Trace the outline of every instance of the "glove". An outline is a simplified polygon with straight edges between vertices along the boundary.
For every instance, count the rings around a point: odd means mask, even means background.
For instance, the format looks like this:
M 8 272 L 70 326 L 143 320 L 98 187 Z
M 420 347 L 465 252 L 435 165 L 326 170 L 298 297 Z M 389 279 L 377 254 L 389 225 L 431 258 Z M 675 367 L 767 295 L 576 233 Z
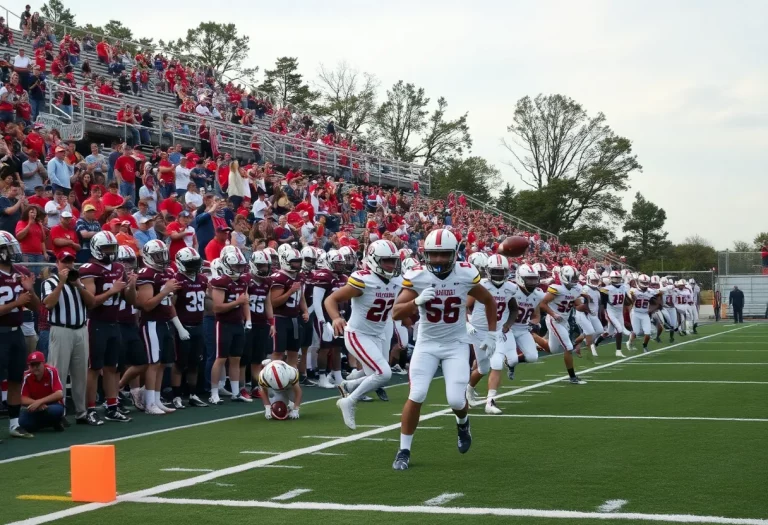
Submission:
M 294 420 L 299 419 L 299 411 L 298 409 L 294 409 L 290 411 L 288 415 L 288 418 Z
M 422 291 L 420 295 L 414 301 L 417 306 L 421 306 L 435 298 L 436 292 L 435 287 L 428 287 Z
M 272 418 L 271 409 L 271 405 L 267 405 L 264 407 L 264 411 L 265 419 L 267 420 L 271 420 Z
M 539 333 L 541 328 L 539 324 L 528 323 L 528 328 L 529 332 L 530 332 L 538 334 Z
M 489 332 L 486 336 L 483 342 L 480 347 L 480 350 L 485 352 L 487 357 L 491 357 L 495 351 L 496 347 L 496 332 Z
M 477 332 L 477 330 L 472 324 L 468 323 L 466 325 L 466 331 L 469 336 L 474 336 Z
M 190 335 L 189 333 L 185 328 L 181 327 L 182 328 L 177 329 L 178 334 L 180 339 L 184 341 L 185 341 L 190 339 Z
M 325 342 L 329 342 L 333 341 L 334 336 L 334 332 L 332 324 L 333 323 L 325 322 L 322 324 L 321 335 L 321 339 Z
M 250 320 L 246 320 L 244 324 L 244 329 L 247 330 L 251 330 L 252 328 L 252 323 Z

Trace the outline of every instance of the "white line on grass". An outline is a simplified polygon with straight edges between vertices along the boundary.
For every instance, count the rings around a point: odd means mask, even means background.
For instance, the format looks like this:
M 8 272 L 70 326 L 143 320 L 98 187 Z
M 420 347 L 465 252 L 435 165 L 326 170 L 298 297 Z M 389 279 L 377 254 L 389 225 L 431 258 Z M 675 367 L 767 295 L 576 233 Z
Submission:
M 615 500 L 607 500 L 605 503 L 598 507 L 598 512 L 602 512 L 607 513 L 618 511 L 622 507 L 629 501 L 621 499 L 617 499 Z
M 487 417 L 491 418 L 500 417 L 523 418 L 558 419 L 590 419 L 613 420 L 654 420 L 677 421 L 701 421 L 744 422 L 768 422 L 768 419 L 754 418 L 729 418 L 707 417 L 692 417 L 682 416 L 678 417 L 672 416 L 614 416 L 592 415 L 566 415 L 544 414 L 472 414 L 472 417 Z
M 558 510 L 468 507 L 416 506 L 396 506 L 365 504 L 346 504 L 310 502 L 281 503 L 269 501 L 207 500 L 147 497 L 131 500 L 140 503 L 190 505 L 205 505 L 226 507 L 263 508 L 286 510 L 312 510 L 397 513 L 411 514 L 452 515 L 477 516 L 489 515 L 511 517 L 546 518 L 598 520 L 626 520 L 634 522 L 649 521 L 687 523 L 705 523 L 729 525 L 768 525 L 768 519 L 739 518 L 678 514 L 650 514 L 621 512 L 609 513 Z
M 171 468 L 165 468 L 159 470 L 166 472 L 213 472 L 213 469 L 195 468 L 184 468 L 175 467 Z
M 115 505 L 122 501 L 133 501 L 192 486 L 212 480 L 321 451 L 340 445 L 347 444 L 401 428 L 399 422 L 388 426 L 342 437 L 333 438 L 329 441 L 237 465 L 185 479 L 167 483 L 129 493 L 118 497 L 116 501 L 108 503 L 90 503 L 16 522 L 8 525 L 37 525 Z M 754 326 L 749 324 L 744 326 L 724 331 L 653 350 L 645 354 L 632 355 L 623 359 L 579 371 L 580 375 L 615 366 L 617 364 L 633 360 L 670 349 Z M 516 390 L 502 393 L 498 397 L 513 396 L 553 384 L 568 378 L 565 376 L 522 387 Z M 453 413 L 450 409 L 446 409 L 427 414 L 421 416 L 420 421 L 425 421 Z M 401 507 L 405 508 L 414 508 L 437 509 L 441 507 L 428 507 Z M 269 505 L 280 505 L 273 502 L 265 502 Z M 768 521 L 765 522 L 754 522 L 768 525 Z M 382 506 L 382 508 L 395 508 Z
M 642 380 L 620 379 L 590 379 L 590 383 L 598 382 L 621 383 L 668 383 L 681 384 L 679 383 L 721 384 L 768 385 L 768 382 L 752 381 L 732 381 L 710 380 Z
M 380 428 L 384 426 L 385 425 L 363 425 L 357 424 L 359 425 L 355 425 L 359 428 Z
M 306 489 L 298 488 L 300 489 L 295 489 L 287 492 L 278 496 L 271 498 L 274 501 L 284 501 L 292 499 L 306 493 L 312 492 L 312 489 Z
M 439 506 L 449 502 L 465 495 L 462 493 L 444 493 L 436 497 L 430 499 L 424 502 L 424 505 L 431 506 Z

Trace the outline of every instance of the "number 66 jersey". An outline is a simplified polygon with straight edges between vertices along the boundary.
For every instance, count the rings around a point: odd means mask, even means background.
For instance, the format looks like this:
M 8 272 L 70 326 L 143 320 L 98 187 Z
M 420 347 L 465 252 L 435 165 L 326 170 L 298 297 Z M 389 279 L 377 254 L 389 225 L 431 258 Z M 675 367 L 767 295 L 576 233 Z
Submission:
M 352 331 L 381 338 L 385 338 L 385 327 L 401 285 L 395 278 L 386 283 L 375 274 L 367 270 L 353 272 L 346 283 L 363 293 L 358 297 L 353 297 L 351 301 L 352 309 L 351 316 L 348 322 L 348 328 Z
M 451 272 L 445 279 L 441 279 L 422 266 L 416 266 L 405 274 L 402 285 L 404 289 L 410 289 L 419 294 L 428 287 L 435 287 L 435 298 L 419 307 L 420 322 L 418 328 L 417 343 L 432 342 L 443 344 L 462 341 L 466 339 L 466 307 L 468 292 L 481 281 L 480 273 L 472 264 L 465 262 L 457 262 Z

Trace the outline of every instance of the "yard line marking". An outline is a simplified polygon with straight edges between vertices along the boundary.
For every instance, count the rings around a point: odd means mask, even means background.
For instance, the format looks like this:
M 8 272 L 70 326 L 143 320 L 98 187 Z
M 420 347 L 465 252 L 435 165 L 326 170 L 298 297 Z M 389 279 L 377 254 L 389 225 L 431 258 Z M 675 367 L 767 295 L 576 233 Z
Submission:
M 344 453 L 337 453 L 319 452 L 315 452 L 310 455 L 323 456 L 346 456 L 346 454 Z
M 283 501 L 292 499 L 306 493 L 312 492 L 312 489 L 306 489 L 298 488 L 300 489 L 295 489 L 287 492 L 278 496 L 271 498 L 271 500 L 276 501 Z
M 188 468 L 184 468 L 175 467 L 171 468 L 168 468 L 160 469 L 161 471 L 168 472 L 211 472 L 214 470 L 212 469 Z
M 433 407 L 440 407 L 444 408 L 446 407 L 450 407 L 450 405 L 448 404 L 429 404 L 426 406 Z M 538 381 L 537 379 L 536 381 Z
M 441 430 L 445 427 L 439 426 L 419 426 L 418 428 L 421 430 Z
M 21 500 L 44 501 L 52 501 L 67 502 L 71 502 L 72 500 L 71 496 L 45 495 L 18 495 L 15 499 Z
M 442 505 L 462 496 L 463 498 L 464 494 L 462 493 L 444 493 L 436 497 L 430 499 L 424 502 L 424 505 L 431 506 L 437 506 Z
M 223 477 L 321 451 L 335 446 L 353 442 L 400 428 L 400 422 L 388 426 L 342 437 L 314 445 L 289 451 L 273 456 L 203 474 L 182 480 L 166 483 L 119 496 L 117 500 L 109 503 L 90 503 L 12 523 L 7 525 L 37 525 L 115 505 L 122 501 L 132 501 L 195 485 Z M 756 325 L 748 324 L 744 326 L 711 334 L 697 339 L 692 339 L 673 345 L 634 355 L 591 368 L 580 370 L 580 374 L 585 374 L 667 350 L 731 332 L 747 329 Z M 525 386 L 513 391 L 503 393 L 496 397 L 513 396 L 568 379 L 567 376 Z M 420 422 L 453 413 L 449 408 L 421 416 Z M 754 523 L 760 525 L 768 525 L 768 520 Z M 441 507 L 425 507 L 427 509 L 436 509 Z M 606 516 L 596 512 L 596 516 Z M 267 504 L 278 505 L 272 501 Z
M 590 419 L 613 420 L 655 420 L 678 421 L 716 421 L 739 422 L 768 422 L 768 419 L 756 418 L 724 418 L 712 417 L 676 416 L 614 416 L 592 415 L 568 415 L 546 414 L 473 414 L 472 417 L 488 417 L 492 418 L 497 417 L 528 418 L 553 419 Z
M 241 451 L 240 454 L 264 455 L 275 455 L 280 453 L 280 452 L 260 451 Z
M 729 365 L 752 366 L 764 366 L 768 365 L 768 362 L 668 362 L 660 361 L 656 362 L 650 361 L 645 362 L 631 363 L 633 365 L 707 365 L 714 366 Z
M 590 382 L 630 383 L 690 383 L 713 384 L 737 384 L 768 385 L 768 382 L 752 381 L 736 381 L 714 380 L 653 380 L 609 379 L 590 379 Z
M 527 403 L 527 401 L 504 400 L 503 400 L 497 400 L 499 401 L 495 401 L 495 403 L 500 404 L 516 404 Z
M 627 500 L 619 499 L 614 500 L 607 500 L 605 503 L 598 507 L 598 512 L 608 513 L 617 511 L 626 504 L 629 502 Z
M 732 518 L 712 516 L 677 514 L 650 514 L 621 512 L 611 513 L 589 512 L 565 510 L 524 509 L 504 508 L 421 506 L 396 506 L 365 504 L 346 504 L 311 502 L 280 503 L 271 501 L 207 500 L 147 497 L 131 500 L 138 503 L 190 505 L 204 505 L 228 507 L 263 508 L 286 510 L 326 510 L 364 512 L 380 512 L 410 514 L 431 514 L 475 516 L 489 515 L 515 517 L 602 520 L 652 521 L 686 523 L 705 523 L 729 525 L 768 525 L 768 520 L 752 518 Z

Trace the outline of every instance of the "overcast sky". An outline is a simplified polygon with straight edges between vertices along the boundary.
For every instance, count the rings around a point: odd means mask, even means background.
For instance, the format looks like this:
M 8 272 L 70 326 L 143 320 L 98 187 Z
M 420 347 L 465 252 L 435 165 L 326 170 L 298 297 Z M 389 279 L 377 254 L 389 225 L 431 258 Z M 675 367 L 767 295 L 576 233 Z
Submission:
M 139 37 L 178 38 L 201 21 L 233 22 L 252 39 L 250 64 L 270 69 L 278 56 L 298 56 L 302 74 L 312 79 L 321 63 L 332 65 L 341 60 L 379 77 L 383 91 L 400 79 L 423 87 L 433 101 L 444 95 L 454 116 L 468 111 L 474 154 L 488 158 L 518 188 L 522 186 L 513 170 L 504 164 L 510 157 L 500 144 L 512 119 L 515 101 L 526 95 L 561 93 L 578 101 L 593 115 L 601 110 L 616 133 L 631 139 L 644 172 L 634 174 L 624 204 L 628 210 L 637 190 L 667 211 L 669 236 L 675 243 L 694 233 L 708 239 L 720 250 L 731 246 L 733 240 L 752 240 L 758 231 L 768 231 L 768 175 L 763 158 L 768 150 L 768 1 L 713 2 L 708 0 L 623 2 L 593 1 L 399 1 L 376 2 L 328 0 L 268 3 L 239 0 L 166 2 L 132 0 L 131 7 L 93 11 L 94 0 L 63 0 L 77 16 L 78 23 L 101 25 L 116 16 Z

